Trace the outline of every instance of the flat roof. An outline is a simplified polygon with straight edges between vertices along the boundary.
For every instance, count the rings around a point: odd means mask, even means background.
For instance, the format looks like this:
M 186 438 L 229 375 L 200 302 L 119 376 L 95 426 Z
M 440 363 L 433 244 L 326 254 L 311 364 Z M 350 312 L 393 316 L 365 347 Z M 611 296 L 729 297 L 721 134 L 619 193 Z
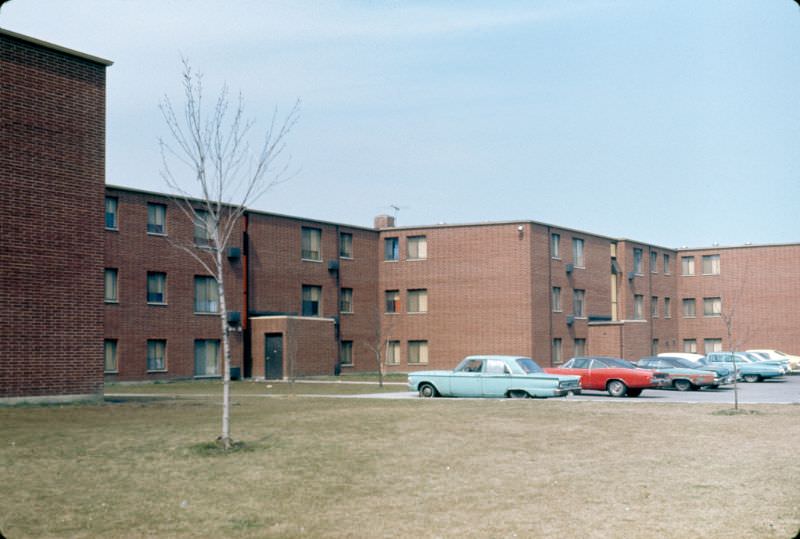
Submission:
M 113 65 L 112 61 L 71 49 L 22 34 L 17 33 L 0 27 L 0 34 L 5 35 L 23 41 L 48 49 L 107 66 Z

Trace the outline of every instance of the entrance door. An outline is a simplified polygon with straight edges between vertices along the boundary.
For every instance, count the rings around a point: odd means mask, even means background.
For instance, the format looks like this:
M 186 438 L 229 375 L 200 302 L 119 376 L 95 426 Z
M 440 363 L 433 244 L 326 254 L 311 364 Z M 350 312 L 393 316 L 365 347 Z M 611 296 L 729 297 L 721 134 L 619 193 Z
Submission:
M 265 334 L 265 379 L 283 379 L 283 357 L 282 353 L 283 335 L 280 333 Z

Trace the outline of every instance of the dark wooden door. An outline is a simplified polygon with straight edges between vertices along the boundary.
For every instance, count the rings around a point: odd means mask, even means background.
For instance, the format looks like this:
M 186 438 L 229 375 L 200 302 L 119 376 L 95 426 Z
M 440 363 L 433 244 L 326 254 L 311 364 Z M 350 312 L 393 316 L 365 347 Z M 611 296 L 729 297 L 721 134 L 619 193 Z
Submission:
M 283 379 L 283 356 L 282 351 L 283 339 L 283 335 L 279 333 L 274 333 L 270 334 L 265 334 L 265 379 Z

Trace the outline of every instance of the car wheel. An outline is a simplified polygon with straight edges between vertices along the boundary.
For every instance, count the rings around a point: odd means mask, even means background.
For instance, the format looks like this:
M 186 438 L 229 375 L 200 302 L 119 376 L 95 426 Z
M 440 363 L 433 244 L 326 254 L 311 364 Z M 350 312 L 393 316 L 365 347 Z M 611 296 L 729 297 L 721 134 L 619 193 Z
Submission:
M 630 397 L 636 397 L 640 396 L 642 392 L 642 388 L 637 388 L 633 389 L 629 388 L 627 390 L 627 396 Z
M 438 393 L 433 385 L 428 383 L 424 383 L 419 386 L 419 396 L 423 398 L 430 398 L 437 397 Z
M 692 385 L 689 380 L 681 379 L 676 379 L 673 383 L 674 388 L 679 391 L 687 391 L 691 389 Z
M 752 383 L 761 381 L 761 376 L 760 376 L 756 374 L 745 374 L 747 375 L 743 375 L 743 380 L 748 383 Z
M 627 387 L 622 381 L 616 380 L 612 380 L 607 383 L 607 390 L 610 395 L 614 397 L 624 397 L 627 393 Z
M 527 398 L 529 397 L 529 395 L 526 391 L 522 390 L 510 390 L 507 397 L 516 399 Z

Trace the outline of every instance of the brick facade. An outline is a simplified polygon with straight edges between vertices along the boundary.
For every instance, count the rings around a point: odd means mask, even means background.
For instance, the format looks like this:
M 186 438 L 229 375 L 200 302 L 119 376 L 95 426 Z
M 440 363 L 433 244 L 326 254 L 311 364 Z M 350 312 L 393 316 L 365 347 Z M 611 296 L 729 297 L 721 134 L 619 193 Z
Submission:
M 108 62 L 0 29 L 0 101 L 3 115 L 0 124 L 0 204 L 5 209 L 0 216 L 0 310 L 4 317 L 0 329 L 0 398 L 85 398 L 100 395 L 103 385 L 103 309 L 102 304 L 104 160 L 105 152 L 105 73 Z

